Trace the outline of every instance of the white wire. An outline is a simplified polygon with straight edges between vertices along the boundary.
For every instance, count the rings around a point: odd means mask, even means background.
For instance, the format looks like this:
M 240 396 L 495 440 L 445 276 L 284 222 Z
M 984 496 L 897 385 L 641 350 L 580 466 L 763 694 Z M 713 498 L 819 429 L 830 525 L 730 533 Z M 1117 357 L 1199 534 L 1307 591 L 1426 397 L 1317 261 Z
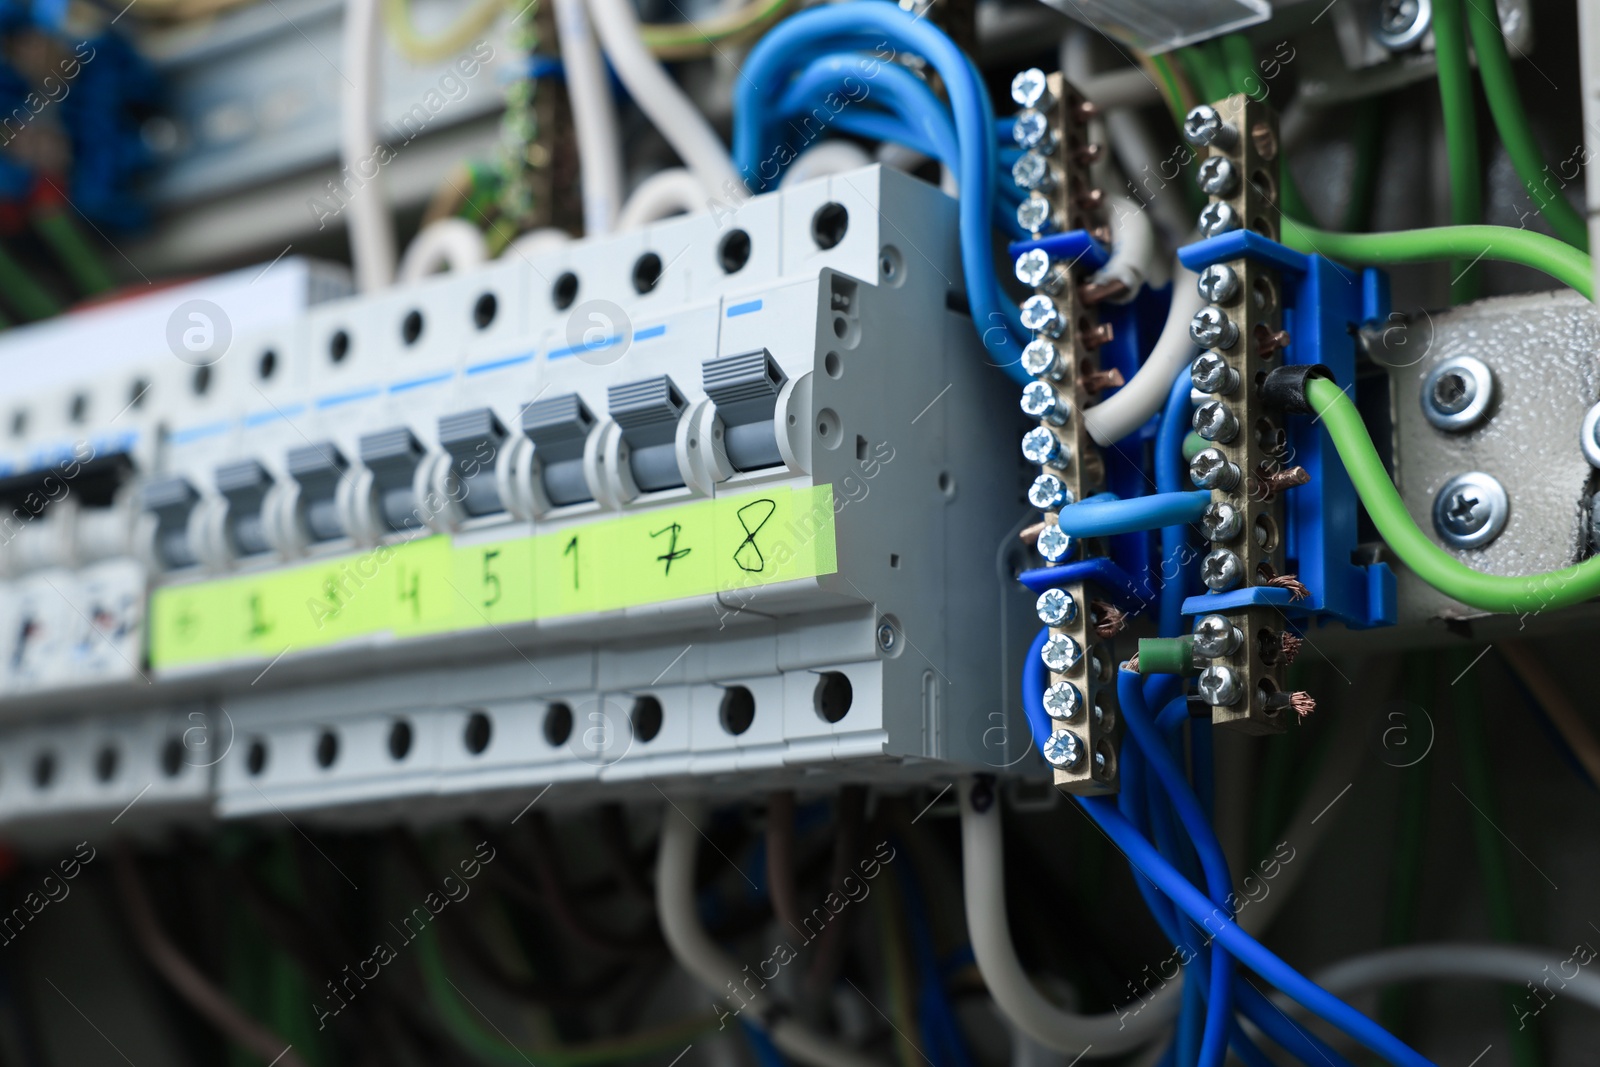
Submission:
M 636 229 L 672 215 L 693 213 L 705 209 L 705 193 L 699 179 L 685 168 L 675 167 L 657 171 L 642 181 L 628 198 L 617 221 L 617 230 L 622 231 Z
M 1063 1009 L 1044 998 L 1024 971 L 1011 938 L 1005 899 L 1002 827 L 999 796 L 995 796 L 982 813 L 971 804 L 972 780 L 959 783 L 966 919 L 975 959 L 988 990 L 1004 1016 L 1037 1042 L 1057 1051 L 1101 1057 L 1114 1056 L 1135 1049 L 1163 1033 L 1177 1015 L 1181 997 L 1179 981 L 1168 982 L 1142 1004 L 1129 1005 L 1129 1012 L 1081 1015 Z
M 513 255 L 529 258 L 549 252 L 561 246 L 571 243 L 573 239 L 566 231 L 553 227 L 541 227 L 522 234 L 513 240 L 502 253 L 502 258 Z
M 477 227 L 460 218 L 448 217 L 431 223 L 420 231 L 407 247 L 399 266 L 399 280 L 404 283 L 414 283 L 442 268 L 459 273 L 481 265 L 489 259 L 485 239 Z
M 341 160 L 344 178 L 353 188 L 348 205 L 350 247 L 358 290 L 371 293 L 392 283 L 395 263 L 395 240 L 384 188 L 385 183 L 377 141 L 377 104 L 380 94 L 379 54 L 381 38 L 380 0 L 348 0 L 343 27 L 343 65 L 347 75 L 341 97 Z
M 713 941 L 700 922 L 693 877 L 700 833 L 696 824 L 700 806 L 689 800 L 669 801 L 665 808 L 657 861 L 656 904 L 662 933 L 674 958 L 683 969 L 748 1022 L 766 1029 L 775 1046 L 794 1060 L 812 1067 L 882 1067 L 876 1060 L 826 1037 L 786 1014 L 773 1014 L 780 1005 L 776 998 L 766 995 L 759 979 L 751 981 L 752 970 L 744 970 Z
M 1576 955 L 1538 946 L 1491 944 L 1438 943 L 1400 946 L 1381 950 L 1337 962 L 1313 975 L 1315 982 L 1340 997 L 1390 985 L 1425 980 L 1490 980 L 1520 986 L 1532 984 L 1558 996 L 1566 996 L 1593 1009 L 1600 1010 L 1600 973 L 1585 968 Z M 1283 999 L 1284 1006 L 1297 1011 L 1301 1009 Z
M 1084 412 L 1084 426 L 1094 440 L 1103 447 L 1120 440 L 1139 429 L 1164 405 L 1176 375 L 1183 372 L 1195 355 L 1196 347 L 1189 335 L 1189 325 L 1194 315 L 1205 303 L 1197 288 L 1197 275 L 1174 259 L 1171 304 L 1166 322 L 1148 358 L 1127 384 L 1107 398 Z
M 623 186 L 621 136 L 607 75 L 583 0 L 555 0 L 553 8 L 565 79 L 573 115 L 580 169 L 585 235 L 598 236 L 613 232 L 621 203 Z
M 706 196 L 721 198 L 744 195 L 746 188 L 732 162 L 730 153 L 704 116 L 646 48 L 641 39 L 637 17 L 629 0 L 587 0 L 597 34 L 614 69 L 634 100 L 701 183 Z
M 1122 281 L 1129 291 L 1114 299 L 1120 304 L 1135 299 L 1152 274 L 1160 246 L 1150 214 L 1139 204 L 1131 199 L 1117 194 L 1107 196 L 1112 234 L 1112 253 L 1108 261 L 1093 277 L 1092 282 Z
M 784 174 L 778 186 L 784 188 L 818 177 L 858 170 L 871 164 L 872 160 L 864 149 L 850 141 L 836 140 L 825 140 L 802 152 Z

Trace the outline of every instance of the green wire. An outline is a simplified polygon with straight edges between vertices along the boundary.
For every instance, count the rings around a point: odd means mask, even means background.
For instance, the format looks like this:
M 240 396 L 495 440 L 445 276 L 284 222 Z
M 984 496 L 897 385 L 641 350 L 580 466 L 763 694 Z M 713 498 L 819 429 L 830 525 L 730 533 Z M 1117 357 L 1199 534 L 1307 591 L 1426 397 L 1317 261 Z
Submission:
M 1483 217 L 1483 193 L 1476 125 L 1476 109 L 1462 0 L 1434 0 L 1432 22 L 1451 189 L 1450 216 L 1453 223 L 1463 226 L 1480 223 Z M 1451 300 L 1456 304 L 1474 300 L 1481 292 L 1481 275 L 1475 264 L 1458 261 L 1452 264 Z
M 1470 816 L 1478 857 L 1489 906 L 1491 928 L 1495 939 L 1513 944 L 1521 941 L 1506 851 L 1498 829 L 1498 815 L 1492 783 L 1492 761 L 1482 709 L 1480 688 L 1474 684 L 1460 686 L 1454 698 L 1467 796 L 1478 810 Z M 1536 1033 L 1526 1027 L 1518 1012 L 1522 990 L 1507 984 L 1502 987 L 1506 1003 L 1512 1059 L 1516 1067 L 1537 1067 L 1542 1062 Z M 1473 663 L 1464 651 L 1453 654 L 1451 670 L 1465 673 Z
M 1234 91 L 1239 92 L 1258 100 L 1265 98 L 1265 85 L 1257 73 L 1254 51 L 1248 39 L 1241 34 L 1230 34 L 1220 39 L 1219 48 L 1228 77 Z M 1252 91 L 1248 84 L 1252 78 L 1256 81 L 1256 90 Z
M 1394 842 L 1394 859 L 1383 938 L 1385 946 L 1405 945 L 1415 940 L 1426 834 L 1428 806 L 1432 762 L 1424 757 L 1402 769 L 1400 817 Z M 1409 1029 L 1414 999 L 1410 987 L 1401 985 L 1385 989 L 1380 998 L 1380 1020 L 1385 1028 L 1399 1036 Z M 1419 707 L 1432 703 L 1435 675 L 1432 656 L 1421 654 L 1406 673 L 1411 683 L 1410 700 Z
M 60 313 L 62 307 L 4 248 L 0 246 L 0 293 L 4 293 L 6 302 L 26 320 L 36 320 L 50 317 Z
M 1578 249 L 1588 250 L 1588 237 L 1584 219 L 1559 190 L 1549 190 L 1544 183 L 1549 170 L 1543 163 L 1516 86 L 1493 0 L 1468 0 L 1467 22 L 1478 61 L 1479 72 L 1494 123 L 1514 168 L 1552 229 L 1563 240 Z M 1438 7 L 1435 3 L 1435 33 L 1437 37 Z
M 1593 300 L 1592 264 L 1589 255 L 1547 235 L 1509 227 L 1487 225 L 1451 226 L 1373 234 L 1340 234 L 1311 227 L 1285 217 L 1283 243 L 1298 251 L 1369 264 L 1394 264 L 1466 257 L 1519 263 L 1540 270 Z
M 425 927 L 415 940 L 425 992 L 445 1027 L 464 1050 L 482 1063 L 512 1067 L 525 1067 L 531 1062 L 543 1067 L 581 1067 L 614 1063 L 660 1053 L 675 1052 L 698 1037 L 718 1028 L 718 1017 L 693 1018 L 620 1038 L 601 1040 L 581 1045 L 525 1049 L 494 1031 L 448 977 L 432 925 Z
M 1518 613 L 1565 607 L 1600 595 L 1600 555 L 1556 571 L 1526 576 L 1487 575 L 1468 568 L 1428 539 L 1412 520 L 1375 449 L 1353 401 L 1335 383 L 1322 378 L 1308 382 L 1307 397 L 1324 424 L 1362 502 L 1381 535 L 1400 560 L 1430 586 L 1463 603 L 1489 612 Z
M 1165 55 L 1149 56 L 1151 65 L 1161 80 L 1164 89 L 1163 96 L 1176 126 L 1181 129 L 1183 124 L 1184 114 L 1182 103 L 1182 93 L 1178 83 L 1176 74 Z
M 115 280 L 99 258 L 70 214 L 62 210 L 51 210 L 32 216 L 33 227 L 45 240 L 60 259 L 78 288 L 87 295 L 94 295 L 110 291 L 115 285 Z

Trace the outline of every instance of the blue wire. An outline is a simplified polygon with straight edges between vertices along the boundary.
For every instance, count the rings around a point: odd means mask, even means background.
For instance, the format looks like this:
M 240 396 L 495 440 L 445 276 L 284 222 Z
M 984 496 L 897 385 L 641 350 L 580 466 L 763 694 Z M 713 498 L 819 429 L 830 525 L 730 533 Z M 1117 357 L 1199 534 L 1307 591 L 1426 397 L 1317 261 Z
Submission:
M 1189 785 L 1163 738 L 1157 733 L 1145 703 L 1143 680 L 1134 671 L 1118 671 L 1118 696 L 1123 718 L 1130 734 L 1174 804 L 1179 817 L 1197 849 L 1210 896 L 1218 901 L 1226 919 L 1232 920 L 1231 910 L 1226 903 L 1232 893 L 1232 885 L 1220 847 Z M 1220 1067 L 1226 1056 L 1232 1007 L 1233 962 L 1230 954 L 1214 946 L 1211 956 L 1209 999 L 1198 1067 Z
M 886 2 L 863 2 L 814 8 L 794 15 L 765 34 L 748 56 L 736 89 L 734 113 L 734 161 L 749 182 L 758 187 L 777 176 L 764 174 L 760 153 L 765 142 L 764 103 L 794 71 L 824 51 L 876 50 L 881 68 L 889 65 L 881 50 L 885 46 L 921 54 L 937 70 L 949 93 L 961 154 L 958 176 L 961 189 L 958 210 L 962 264 L 974 323 L 988 352 L 1021 385 L 1031 380 L 1019 363 L 1022 344 L 1018 312 L 1005 295 L 995 274 L 991 233 L 994 177 L 999 164 L 994 114 L 987 92 L 970 59 L 939 29 Z
M 1197 521 L 1213 498 L 1209 490 L 1193 490 L 1179 493 L 1160 493 L 1126 499 L 1117 499 L 1105 494 L 1060 509 L 1059 522 L 1062 531 L 1075 537 L 1099 537 L 1172 526 Z
M 740 1018 L 740 1024 L 750 1045 L 753 1057 L 758 1067 L 787 1067 L 787 1063 L 769 1036 L 766 1032 Z
M 1188 374 L 1180 371 L 1174 380 L 1160 421 L 1154 448 L 1157 488 L 1164 493 L 1177 493 L 1184 489 L 1184 473 L 1181 463 L 1182 443 L 1190 425 L 1190 404 L 1191 382 Z M 1186 591 L 1184 565 L 1188 544 L 1187 526 L 1176 524 L 1162 528 L 1161 545 L 1162 565 L 1160 573 L 1159 631 L 1162 636 L 1170 637 L 1182 634 L 1185 629 L 1181 610 Z
M 907 923 L 913 945 L 919 976 L 918 1009 L 921 1029 L 934 1067 L 975 1067 L 945 990 L 943 973 L 939 965 L 922 890 L 914 870 L 910 875 L 901 878 Z
M 1036 747 L 1042 751 L 1053 732 L 1048 714 L 1043 709 L 1042 695 L 1046 686 L 1045 669 L 1041 659 L 1042 650 L 1049 636 L 1049 627 L 1041 629 L 1031 644 L 1023 666 L 1021 682 L 1024 710 Z
M 867 61 L 855 54 L 830 54 L 815 59 L 788 84 L 775 110 L 780 118 L 807 113 L 830 94 L 844 93 L 847 104 L 827 118 L 832 124 L 862 109 L 859 105 L 879 103 L 900 119 L 906 129 L 917 141 L 916 149 L 954 167 L 960 159 L 959 143 L 948 112 L 927 83 L 899 64 L 879 64 L 877 72 L 868 80 L 863 69 Z M 858 100 L 847 83 L 854 78 L 864 91 Z M 901 136 L 878 138 L 908 143 Z
M 1148 841 L 1134 829 L 1106 799 L 1095 797 L 1075 798 L 1114 843 L 1192 919 L 1212 930 L 1218 943 L 1246 965 L 1296 1001 L 1396 1067 L 1433 1067 L 1437 1066 L 1359 1012 L 1303 976 L 1231 921 L 1222 919 L 1217 908 L 1160 855 Z

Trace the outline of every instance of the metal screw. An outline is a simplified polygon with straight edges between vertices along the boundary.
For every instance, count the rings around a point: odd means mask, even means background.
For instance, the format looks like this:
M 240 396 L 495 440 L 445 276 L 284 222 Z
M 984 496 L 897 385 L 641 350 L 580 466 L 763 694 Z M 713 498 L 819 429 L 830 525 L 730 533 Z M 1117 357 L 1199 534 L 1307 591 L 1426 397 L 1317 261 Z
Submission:
M 1239 425 L 1237 419 L 1230 407 L 1220 400 L 1211 400 L 1199 406 L 1194 412 L 1192 419 L 1192 425 L 1196 433 L 1205 440 L 1226 444 L 1232 441 L 1238 435 Z
M 1037 234 L 1047 229 L 1051 221 L 1052 209 L 1050 202 L 1043 196 L 1031 195 L 1019 204 L 1016 210 L 1018 224 L 1026 231 Z
M 1053 719 L 1069 722 L 1076 720 L 1080 716 L 1082 708 L 1082 697 L 1076 686 L 1063 680 L 1048 687 L 1044 694 L 1043 704 L 1047 714 Z
M 1058 525 L 1049 524 L 1041 532 L 1036 545 L 1039 554 L 1050 563 L 1058 563 L 1069 556 L 1075 547 L 1075 540 L 1060 529 Z
M 1473 356 L 1458 356 L 1443 361 L 1433 367 L 1423 381 L 1421 397 L 1424 415 L 1430 423 L 1438 429 L 1455 432 L 1470 428 L 1485 417 L 1493 400 L 1495 383 L 1493 373 L 1486 364 Z
M 1208 350 L 1199 355 L 1191 365 L 1191 377 L 1194 388 L 1204 393 L 1213 394 L 1230 394 L 1238 387 L 1239 375 L 1222 356 Z
M 1224 501 L 1213 501 L 1207 506 L 1200 520 L 1202 531 L 1210 541 L 1217 542 L 1230 541 L 1237 537 L 1243 527 L 1243 515 L 1236 507 Z
M 1237 342 L 1239 331 L 1237 326 L 1222 309 L 1214 306 L 1207 306 L 1196 312 L 1190 323 L 1189 332 L 1195 343 L 1205 348 L 1229 349 Z
M 1015 267 L 1015 276 L 1023 284 L 1053 294 L 1060 292 L 1068 278 L 1068 271 L 1066 265 L 1052 259 L 1043 249 L 1034 248 L 1027 251 L 1018 257 Z
M 1025 152 L 1012 166 L 1012 177 L 1015 184 L 1022 190 L 1047 192 L 1056 186 L 1056 170 L 1043 155 L 1033 151 Z
M 1058 379 L 1064 371 L 1064 366 L 1057 348 L 1050 340 L 1037 338 L 1028 343 L 1024 348 L 1020 360 L 1023 367 L 1031 376 Z
M 1217 614 L 1202 616 L 1197 622 L 1194 632 L 1194 654 L 1206 660 L 1234 655 L 1242 643 L 1244 634 L 1227 617 Z
M 1071 669 L 1080 661 L 1082 653 L 1081 646 L 1070 636 L 1063 634 L 1051 634 L 1041 651 L 1041 660 L 1048 669 L 1057 673 L 1062 673 Z
M 1076 600 L 1068 591 L 1060 589 L 1048 589 L 1036 600 L 1036 613 L 1041 622 L 1050 626 L 1058 626 L 1070 623 L 1076 619 L 1078 611 Z
M 1205 268 L 1199 276 L 1197 284 L 1200 294 L 1209 302 L 1215 304 L 1227 303 L 1237 295 L 1240 285 L 1237 273 L 1225 264 L 1214 264 Z
M 1070 458 L 1070 451 L 1051 430 L 1041 426 L 1031 430 L 1022 438 L 1021 448 L 1023 455 L 1029 462 L 1042 466 L 1063 468 L 1068 465 Z
M 1231 490 L 1239 484 L 1240 471 L 1237 465 L 1228 460 L 1219 449 L 1213 447 L 1202 450 L 1191 457 L 1189 471 L 1191 479 L 1198 488 Z
M 1231 149 L 1237 141 L 1237 130 L 1225 122 L 1217 109 L 1206 103 L 1192 109 L 1185 117 L 1183 124 L 1184 135 L 1191 144 L 1201 147 L 1212 145 L 1224 150 Z
M 1595 404 L 1586 414 L 1580 430 L 1580 445 L 1585 457 L 1592 466 L 1600 468 L 1600 404 Z
M 1054 133 L 1046 116 L 1037 110 L 1029 109 L 1019 112 L 1014 118 L 1013 137 L 1016 144 L 1025 149 L 1036 149 L 1046 152 L 1051 151 L 1055 145 Z
M 1200 694 L 1210 705 L 1226 707 L 1237 704 L 1241 695 L 1240 687 L 1236 673 L 1231 668 L 1220 665 L 1213 665 L 1208 667 L 1201 673 L 1197 682 L 1197 688 Z
M 1199 229 L 1208 237 L 1214 237 L 1237 229 L 1241 226 L 1238 214 L 1230 204 L 1222 201 L 1212 201 L 1201 210 L 1198 220 Z
M 1049 89 L 1047 75 L 1038 68 L 1029 68 L 1015 75 L 1011 84 L 1011 95 L 1013 100 L 1019 107 L 1042 109 L 1047 107 L 1054 101 Z
M 1042 511 L 1052 511 L 1073 502 L 1073 495 L 1059 478 L 1052 474 L 1041 474 L 1035 478 L 1028 492 L 1028 499 L 1032 505 Z
M 1101 780 L 1108 780 L 1112 772 L 1112 758 L 1105 747 L 1096 748 L 1093 758 L 1093 776 Z M 1100 745 L 1106 745 L 1103 740 Z
M 879 648 L 886 653 L 892 652 L 896 645 L 897 635 L 892 625 L 886 621 L 880 621 L 876 633 L 876 637 Z
M 1208 195 L 1222 197 L 1231 196 L 1238 187 L 1238 170 L 1231 161 L 1224 157 L 1213 156 L 1204 160 L 1198 169 L 1197 179 L 1200 189 Z
M 1447 545 L 1460 549 L 1481 547 L 1493 541 L 1503 530 L 1509 514 L 1509 500 L 1503 485 L 1490 475 L 1482 472 L 1470 472 L 1452 478 L 1440 489 L 1433 502 L 1433 519 L 1436 530 Z
M 1070 411 L 1059 400 L 1054 388 L 1047 383 L 1035 381 L 1024 387 L 1021 399 L 1021 409 L 1027 416 L 1057 425 L 1066 425 Z
M 1061 335 L 1065 327 L 1065 322 L 1054 302 L 1048 296 L 1037 294 L 1026 299 L 1021 306 L 1020 315 L 1022 323 L 1026 329 L 1038 333 L 1043 333 L 1053 338 Z
M 1243 575 L 1243 565 L 1238 555 L 1227 548 L 1217 548 L 1209 552 L 1202 562 L 1202 579 L 1207 588 L 1215 592 L 1222 592 L 1234 588 L 1240 581 Z
M 1430 28 L 1432 12 L 1430 0 L 1380 0 L 1375 12 L 1375 18 L 1372 32 L 1374 40 L 1389 51 L 1404 51 L 1422 39 Z
M 1063 730 L 1054 732 L 1044 745 L 1042 751 L 1047 761 L 1053 766 L 1067 770 L 1075 770 L 1082 765 L 1084 754 L 1084 745 L 1077 736 L 1068 731 Z

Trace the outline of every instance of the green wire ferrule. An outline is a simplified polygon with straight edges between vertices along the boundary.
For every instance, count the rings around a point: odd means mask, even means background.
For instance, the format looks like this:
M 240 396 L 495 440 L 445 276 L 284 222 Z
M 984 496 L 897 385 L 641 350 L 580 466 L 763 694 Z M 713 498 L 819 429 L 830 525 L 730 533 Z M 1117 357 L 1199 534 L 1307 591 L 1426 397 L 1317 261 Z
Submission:
M 1175 638 L 1141 638 L 1138 644 L 1138 666 L 1140 675 L 1163 674 L 1173 674 L 1186 676 L 1195 673 L 1192 635 Z

